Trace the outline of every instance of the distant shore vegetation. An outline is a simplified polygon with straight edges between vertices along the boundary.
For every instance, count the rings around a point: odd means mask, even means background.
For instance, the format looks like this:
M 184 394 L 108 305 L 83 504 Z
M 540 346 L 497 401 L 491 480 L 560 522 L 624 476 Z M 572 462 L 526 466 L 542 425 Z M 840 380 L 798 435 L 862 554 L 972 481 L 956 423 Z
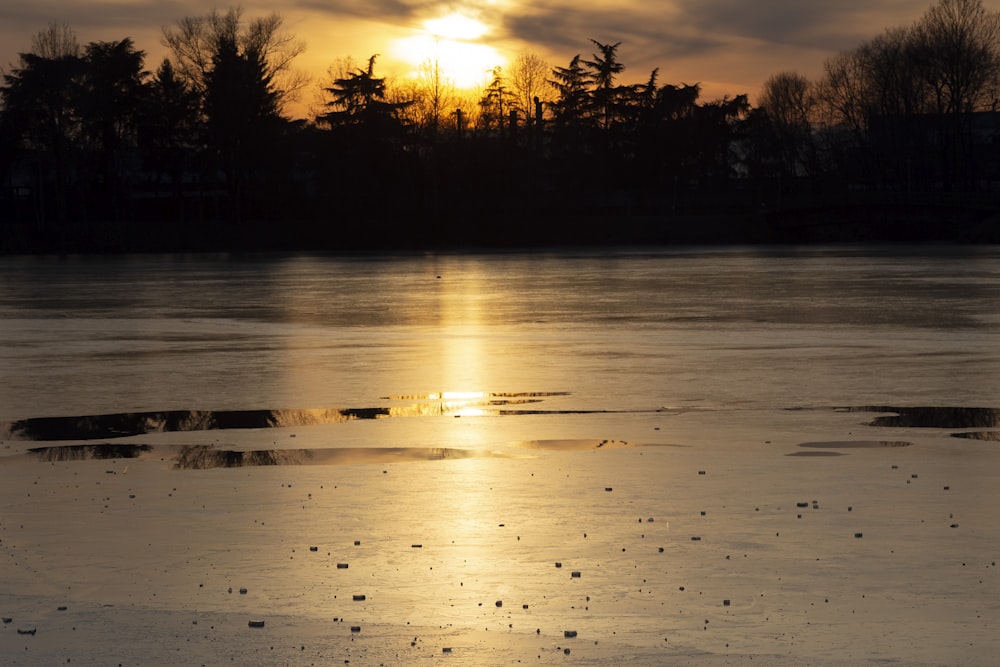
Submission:
M 335 63 L 317 85 L 292 66 L 306 46 L 286 31 L 280 14 L 249 18 L 239 7 L 181 19 L 162 30 L 169 57 L 147 70 L 146 54 L 129 39 L 80 45 L 71 27 L 54 22 L 36 34 L 17 62 L 4 67 L 0 93 L 0 252 L 409 248 L 634 243 L 895 239 L 899 240 L 958 239 L 1000 241 L 995 232 L 1000 168 L 1000 16 L 977 0 L 938 0 L 911 26 L 891 27 L 855 48 L 830 56 L 816 81 L 792 70 L 768 77 L 754 107 L 747 94 L 705 101 L 698 85 L 662 82 L 658 68 L 624 84 L 618 44 L 592 39 L 569 62 L 552 64 L 525 50 L 505 68 L 495 68 L 481 92 L 463 96 L 430 60 L 417 77 L 397 81 L 378 75 L 378 56 Z M 311 119 L 290 119 L 286 103 L 312 85 L 322 91 L 322 107 Z

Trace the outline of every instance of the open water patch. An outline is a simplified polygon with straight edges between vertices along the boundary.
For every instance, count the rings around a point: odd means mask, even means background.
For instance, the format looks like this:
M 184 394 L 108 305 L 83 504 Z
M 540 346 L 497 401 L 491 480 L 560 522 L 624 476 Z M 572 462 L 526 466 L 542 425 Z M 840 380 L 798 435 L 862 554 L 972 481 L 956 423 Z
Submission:
M 967 432 L 951 433 L 952 437 L 981 441 L 996 442 L 1000 442 L 1000 431 L 976 431 L 972 432 Z
M 849 449 L 872 449 L 910 447 L 913 443 L 905 441 L 873 440 L 853 440 L 851 441 L 822 441 L 801 443 L 797 446 L 803 450 L 786 454 L 786 456 L 811 457 L 819 457 L 842 456 L 847 455 L 843 452 L 834 450 Z
M 830 441 L 801 443 L 798 446 L 802 448 L 819 449 L 865 449 L 911 447 L 913 443 L 905 441 L 865 440 L 858 441 Z
M 127 437 L 162 432 L 181 432 L 223 429 L 253 429 L 336 423 L 359 419 L 375 419 L 389 415 L 388 408 L 360 408 L 362 409 L 249 410 L 214 411 L 183 410 L 106 414 L 100 415 L 30 418 L 9 423 L 0 428 L 0 434 L 5 430 L 7 439 L 37 441 L 89 440 Z
M 168 462 L 174 470 L 196 470 L 274 466 L 338 465 L 457 460 L 475 458 L 518 458 L 518 450 L 578 451 L 613 449 L 636 446 L 625 441 L 604 439 L 568 439 L 523 441 L 508 443 L 511 449 L 502 451 L 495 450 L 440 447 L 371 447 L 243 450 L 217 447 L 209 445 L 164 445 L 97 443 L 35 447 L 27 450 L 28 456 L 41 462 L 67 462 L 121 459 L 147 459 Z
M 913 407 L 875 406 L 852 406 L 837 408 L 838 411 L 853 412 L 886 413 L 878 416 L 866 423 L 870 426 L 881 427 L 944 428 L 990 428 L 1000 426 L 1000 409 L 981 407 Z
M 42 462 L 66 462 L 127 459 L 154 459 L 170 463 L 172 468 L 178 470 L 201 470 L 217 468 L 239 468 L 248 467 L 384 463 L 408 461 L 430 461 L 502 456 L 495 452 L 479 450 L 431 447 L 404 447 L 281 449 L 247 450 L 225 449 L 204 445 L 124 445 L 112 443 L 97 443 L 84 445 L 65 445 L 27 449 L 28 456 Z
M 387 396 L 383 400 L 409 403 L 359 408 L 214 410 L 178 410 L 131 412 L 91 415 L 29 418 L 0 424 L 0 440 L 53 441 L 99 440 L 139 436 L 153 433 L 240 429 L 258 429 L 323 425 L 359 420 L 429 416 L 507 416 L 537 414 L 594 414 L 621 411 L 596 409 L 557 408 L 548 410 L 541 408 L 525 409 L 524 405 L 542 403 L 546 398 L 568 396 L 571 392 L 513 392 L 483 393 L 443 392 L 439 394 Z
M 134 459 L 152 451 L 152 446 L 143 444 L 118 444 L 105 443 L 101 444 L 68 445 L 57 447 L 42 447 L 29 449 L 28 453 L 43 462 L 85 460 L 128 459 Z

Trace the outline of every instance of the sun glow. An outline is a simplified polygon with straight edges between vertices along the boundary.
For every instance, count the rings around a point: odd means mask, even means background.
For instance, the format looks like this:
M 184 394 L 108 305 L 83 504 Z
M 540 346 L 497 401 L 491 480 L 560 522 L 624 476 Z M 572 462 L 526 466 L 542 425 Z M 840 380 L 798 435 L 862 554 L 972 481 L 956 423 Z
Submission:
M 482 86 L 486 81 L 489 73 L 494 67 L 503 65 L 505 60 L 495 48 L 481 41 L 491 30 L 490 26 L 475 18 L 456 12 L 436 18 L 425 20 L 422 25 L 413 35 L 397 40 L 393 46 L 394 55 L 416 69 L 430 63 L 437 63 L 444 78 L 450 80 L 458 89 L 468 89 Z
M 472 40 L 480 38 L 489 31 L 488 27 L 478 20 L 456 13 L 439 18 L 426 20 L 423 25 L 426 31 L 441 38 L 460 40 Z

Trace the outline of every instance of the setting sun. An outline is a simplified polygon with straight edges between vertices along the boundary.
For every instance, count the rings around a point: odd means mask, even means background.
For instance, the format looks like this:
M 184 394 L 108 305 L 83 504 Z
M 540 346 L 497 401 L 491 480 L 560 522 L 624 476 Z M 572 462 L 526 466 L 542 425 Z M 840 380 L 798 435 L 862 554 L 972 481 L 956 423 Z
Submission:
M 394 43 L 393 50 L 397 57 L 415 68 L 429 62 L 438 62 L 445 78 L 449 79 L 457 88 L 464 89 L 474 88 L 483 84 L 492 68 L 504 64 L 504 59 L 494 47 L 483 42 L 482 38 L 490 33 L 491 27 L 476 18 L 457 12 L 424 21 L 421 27 L 415 30 L 413 35 L 399 39 Z

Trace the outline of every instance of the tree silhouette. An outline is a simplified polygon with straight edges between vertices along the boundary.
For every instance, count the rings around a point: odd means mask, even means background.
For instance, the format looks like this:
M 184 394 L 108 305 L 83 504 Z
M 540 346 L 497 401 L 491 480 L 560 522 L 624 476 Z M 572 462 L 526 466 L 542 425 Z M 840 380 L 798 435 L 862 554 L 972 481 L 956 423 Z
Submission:
M 775 160 L 780 166 L 782 179 L 790 183 L 800 176 L 815 176 L 817 169 L 816 147 L 813 141 L 813 109 L 815 105 L 813 86 L 805 76 L 794 72 L 782 72 L 771 76 L 765 81 L 759 103 L 767 122 L 767 134 L 762 138 L 772 144 L 769 148 L 773 151 Z
M 891 28 L 853 50 L 826 60 L 824 79 L 819 83 L 819 102 L 826 119 L 826 135 L 831 137 L 838 163 L 859 182 L 875 184 L 881 189 L 969 189 L 975 187 L 977 163 L 973 156 L 972 113 L 995 108 L 996 91 L 1000 85 L 1000 13 L 987 11 L 980 0 L 939 0 L 911 27 Z M 859 174 L 855 164 L 865 165 Z
M 811 201 L 867 189 L 873 201 L 906 201 L 899 193 L 987 190 L 1000 180 L 995 111 L 1000 105 L 1000 13 L 986 8 L 982 0 L 932 0 L 934 4 L 911 26 L 892 27 L 826 61 L 818 81 L 786 70 L 766 79 L 754 110 L 744 95 L 703 102 L 699 84 L 664 83 L 657 68 L 639 83 L 623 84 L 619 42 L 588 41 L 588 60 L 576 55 L 564 66 L 550 67 L 526 50 L 506 69 L 496 69 L 486 89 L 460 98 L 435 61 L 425 62 L 420 79 L 395 81 L 375 75 L 376 55 L 360 68 L 346 65 L 322 82 L 324 108 L 312 119 L 290 122 L 282 115 L 304 80 L 291 65 L 305 47 L 285 32 L 279 14 L 250 19 L 237 8 L 182 19 L 162 32 L 170 54 L 150 76 L 143 71 L 144 54 L 128 38 L 79 46 L 69 27 L 54 23 L 31 38 L 31 48 L 0 79 L 0 215 L 16 224 L 0 226 L 0 242 L 21 234 L 49 249 L 106 248 L 120 240 L 149 247 L 176 231 L 191 242 L 211 233 L 214 246 L 276 242 L 276 219 L 296 242 L 377 246 L 392 243 L 507 241 L 623 238 L 636 229 L 653 230 L 666 217 L 677 226 L 699 211 L 714 211 L 783 193 Z M 371 233 L 379 220 L 421 219 L 403 237 Z M 170 226 L 114 224 L 166 216 L 177 219 Z M 219 221 L 242 221 L 254 212 L 238 235 Z M 502 220 L 504 225 L 468 225 L 469 218 Z M 530 134 L 509 113 L 531 120 Z M 650 214 L 648 228 L 631 218 Z
M 331 86 L 324 89 L 331 97 L 326 106 L 329 110 L 316 119 L 333 127 L 350 127 L 363 132 L 373 138 L 389 138 L 397 135 L 402 128 L 398 115 L 399 110 L 408 106 L 411 102 L 392 102 L 387 99 L 386 78 L 374 77 L 374 64 L 379 54 L 370 56 L 366 69 L 356 69 L 345 76 L 334 80 Z
M 179 79 L 200 97 L 207 139 L 214 152 L 217 167 L 223 175 L 228 204 L 226 211 L 230 221 L 241 221 L 245 198 L 251 195 L 258 198 L 267 193 L 258 189 L 249 192 L 245 186 L 249 180 L 260 177 L 269 166 L 268 153 L 280 145 L 282 126 L 280 112 L 283 104 L 298 90 L 302 82 L 291 66 L 293 61 L 304 49 L 304 45 L 282 30 L 283 19 L 276 13 L 244 22 L 241 8 L 232 8 L 223 14 L 216 10 L 204 16 L 183 18 L 170 28 L 163 28 L 163 43 L 172 53 L 175 72 Z
M 57 222 L 64 223 L 68 221 L 71 195 L 77 181 L 81 129 L 78 105 L 79 88 L 85 65 L 77 53 L 76 42 L 63 30 L 50 25 L 49 30 L 36 37 L 33 43 L 50 56 L 21 52 L 18 65 L 3 77 L 4 85 L 0 90 L 3 112 L 2 128 L 5 134 L 12 138 L 24 164 L 31 174 L 35 221 L 44 226 L 54 217 Z
M 934 112 L 940 115 L 938 149 L 945 189 L 961 186 L 972 187 L 975 171 L 973 161 L 971 113 L 986 108 L 995 108 L 998 83 L 1000 79 L 1000 13 L 987 11 L 980 0 L 941 0 L 926 12 L 916 25 L 912 37 L 915 59 L 930 91 L 930 105 Z
M 32 36 L 31 41 L 30 53 L 43 58 L 52 59 L 57 59 L 68 56 L 80 56 L 80 49 L 75 31 L 68 24 L 52 22 L 45 28 Z
M 240 54 L 236 40 L 225 38 L 220 41 L 205 83 L 206 87 L 204 105 L 209 140 L 216 150 L 225 176 L 233 219 L 239 223 L 245 184 L 266 158 L 270 141 L 275 137 L 279 118 L 277 112 L 278 96 L 273 88 L 262 53 L 253 48 Z
M 617 60 L 617 50 L 621 43 L 609 44 L 603 44 L 595 40 L 590 40 L 598 49 L 601 54 L 593 54 L 593 60 L 584 61 L 584 64 L 592 71 L 590 79 L 594 87 L 591 96 L 592 103 L 599 124 L 606 129 L 610 127 L 618 102 L 617 98 L 620 93 L 615 86 L 615 77 L 625 69 L 624 65 Z
M 939 0 L 938 4 L 932 6 L 917 23 L 912 38 L 920 72 L 931 88 L 934 111 L 944 114 L 963 114 L 990 107 L 995 103 L 996 84 L 1000 75 L 1000 13 L 987 11 L 981 0 Z
M 551 73 L 553 78 L 548 81 L 557 94 L 551 105 L 553 116 L 553 141 L 555 150 L 574 153 L 583 151 L 583 133 L 587 120 L 587 114 L 590 103 L 589 89 L 591 80 L 581 61 L 579 53 L 572 59 L 567 67 L 556 66 Z
M 591 83 L 591 79 L 581 64 L 581 58 L 579 54 L 572 59 L 567 67 L 555 67 L 552 71 L 552 78 L 549 82 L 555 90 L 557 97 L 552 103 L 555 123 L 559 126 L 572 126 L 581 124 L 585 117 L 589 102 L 589 87 Z
M 507 119 L 523 111 L 518 108 L 516 98 L 513 92 L 508 88 L 505 75 L 502 68 L 498 66 L 492 69 L 490 82 L 485 88 L 479 102 L 479 126 L 488 133 L 495 127 L 501 136 L 505 136 L 505 132 L 514 132 L 515 128 Z
M 390 101 L 387 96 L 387 79 L 375 76 L 374 68 L 377 56 L 370 56 L 366 68 L 356 68 L 336 78 L 324 89 L 330 98 L 326 105 L 327 112 L 317 117 L 316 122 L 330 127 L 321 149 L 326 190 L 336 194 L 335 206 L 341 213 L 353 218 L 388 210 L 385 193 L 392 190 L 401 195 L 407 188 L 405 174 L 410 161 L 405 149 L 408 128 L 401 119 L 400 112 L 411 105 L 411 101 Z
M 436 60 L 429 59 L 420 64 L 416 78 L 407 84 L 394 86 L 386 95 L 387 101 L 397 103 L 399 118 L 405 116 L 404 124 L 410 124 L 417 128 L 426 140 L 433 144 L 437 141 L 440 132 L 447 122 L 447 116 L 461 101 L 453 81 L 444 75 L 440 63 Z
M 510 85 L 518 107 L 530 118 L 534 118 L 536 110 L 536 99 L 541 103 L 547 102 L 548 94 L 551 87 L 546 81 L 550 68 L 541 57 L 523 49 L 517 54 L 509 72 Z
M 183 183 L 185 170 L 193 171 L 205 139 L 205 135 L 199 112 L 199 97 L 177 75 L 169 59 L 164 59 L 146 87 L 146 93 L 141 113 L 139 144 L 143 163 L 151 174 L 158 193 L 160 184 L 166 181 L 177 208 L 177 218 L 183 218 Z
M 255 59 L 262 79 L 268 80 L 278 112 L 304 85 L 307 79 L 293 68 L 293 61 L 305 51 L 305 44 L 283 30 L 283 18 L 277 13 L 244 21 L 242 8 L 236 6 L 223 14 L 216 9 L 204 16 L 181 18 L 173 27 L 164 27 L 161 42 L 170 50 L 178 76 L 199 95 L 206 96 L 210 75 L 222 50 L 235 48 L 236 53 L 247 59 Z
M 127 162 L 137 144 L 138 121 L 145 77 L 147 73 L 143 71 L 144 52 L 136 50 L 131 39 L 127 38 L 116 42 L 94 42 L 86 45 L 84 56 L 84 74 L 78 101 L 83 135 L 95 169 L 96 206 L 106 218 L 121 221 L 123 214 L 122 208 L 127 195 L 122 180 L 135 171 L 136 165 Z

